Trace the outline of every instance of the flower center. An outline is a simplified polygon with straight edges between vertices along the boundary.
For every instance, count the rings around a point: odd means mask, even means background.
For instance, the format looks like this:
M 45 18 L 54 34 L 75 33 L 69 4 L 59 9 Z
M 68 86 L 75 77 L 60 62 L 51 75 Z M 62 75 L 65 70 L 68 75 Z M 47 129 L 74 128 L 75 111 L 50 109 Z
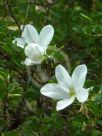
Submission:
M 74 87 L 71 87 L 70 89 L 69 96 L 72 97 L 75 95 L 75 91 Z

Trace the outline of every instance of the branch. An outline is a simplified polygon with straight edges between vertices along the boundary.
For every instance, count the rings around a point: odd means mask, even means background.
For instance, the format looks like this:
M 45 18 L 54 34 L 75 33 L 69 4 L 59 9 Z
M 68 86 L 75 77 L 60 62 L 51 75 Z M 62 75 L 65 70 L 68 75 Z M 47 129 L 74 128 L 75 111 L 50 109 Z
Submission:
M 6 5 L 9 13 L 11 17 L 12 17 L 19 29 L 20 31 L 20 24 L 19 24 L 17 19 L 13 13 L 12 9 L 11 2 L 10 0 L 5 0 Z

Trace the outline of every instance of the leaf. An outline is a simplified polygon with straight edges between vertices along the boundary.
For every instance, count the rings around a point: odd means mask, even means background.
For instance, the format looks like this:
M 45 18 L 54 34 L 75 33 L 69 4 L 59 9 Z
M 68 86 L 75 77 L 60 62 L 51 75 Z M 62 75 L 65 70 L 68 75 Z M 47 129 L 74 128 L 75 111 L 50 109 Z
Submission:
M 7 26 L 8 29 L 12 31 L 15 31 L 19 29 L 18 26 Z
M 2 119 L 0 119 L 0 132 L 3 130 L 6 124 L 6 121 Z
M 81 16 L 90 21 L 92 21 L 92 19 L 84 14 L 82 13 L 80 13 Z
M 19 136 L 17 132 L 18 131 L 11 131 L 4 133 L 4 136 Z

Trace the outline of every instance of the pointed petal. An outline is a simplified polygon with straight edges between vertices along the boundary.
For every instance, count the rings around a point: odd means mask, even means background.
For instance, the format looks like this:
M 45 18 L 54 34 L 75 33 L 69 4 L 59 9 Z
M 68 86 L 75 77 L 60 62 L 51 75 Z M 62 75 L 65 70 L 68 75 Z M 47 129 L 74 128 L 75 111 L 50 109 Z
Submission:
M 14 44 L 18 44 L 16 45 L 22 48 L 24 48 L 25 44 L 25 42 L 23 38 L 17 38 L 11 42 Z
M 58 65 L 55 70 L 55 75 L 57 79 L 59 84 L 68 92 L 70 87 L 71 87 L 71 78 L 69 74 L 66 70 L 62 65 Z
M 75 97 L 71 97 L 70 99 L 66 99 L 58 101 L 57 104 L 56 108 L 57 112 L 59 110 L 61 110 L 65 108 L 73 103 L 75 99 Z
M 83 88 L 79 90 L 76 94 L 76 96 L 79 102 L 83 103 L 83 102 L 87 101 L 89 94 L 89 92 L 90 88 L 86 89 Z
M 72 75 L 72 82 L 75 89 L 75 90 L 79 90 L 81 87 L 82 89 L 86 78 L 87 70 L 87 68 L 85 64 L 82 65 L 80 65 L 76 67 Z
M 37 61 L 35 62 L 39 61 L 38 62 L 42 60 L 43 60 L 44 55 L 43 57 L 44 53 L 44 51 L 42 47 L 36 44 L 32 43 L 28 45 L 25 49 L 25 53 L 27 57 L 33 61 Z
M 53 37 L 54 33 L 54 30 L 52 26 L 50 25 L 46 25 L 48 26 L 43 27 L 40 33 L 40 44 L 46 51 L 47 47 L 51 41 Z
M 48 84 L 47 84 L 41 88 L 41 94 L 42 94 L 50 98 L 56 99 L 59 100 L 68 98 L 67 94 L 68 96 L 67 92 L 66 92 L 57 84 L 51 83 L 53 84 L 50 83 Z
M 28 44 L 31 43 L 35 43 L 39 44 L 39 36 L 37 31 L 36 28 L 29 24 L 27 26 L 26 24 L 22 33 L 22 37 L 24 38 L 26 43 Z

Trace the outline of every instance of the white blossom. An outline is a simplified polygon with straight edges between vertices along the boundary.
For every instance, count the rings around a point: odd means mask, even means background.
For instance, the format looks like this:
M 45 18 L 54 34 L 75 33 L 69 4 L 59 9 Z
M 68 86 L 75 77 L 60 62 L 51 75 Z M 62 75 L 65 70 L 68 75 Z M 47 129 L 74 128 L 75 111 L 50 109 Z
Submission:
M 43 62 L 44 56 L 46 53 L 44 49 L 40 46 L 34 43 L 32 43 L 28 45 L 25 49 L 25 53 L 27 57 L 25 61 L 24 60 L 24 64 L 29 66 L 30 65 L 37 64 L 35 65 L 40 64 L 41 64 L 42 60 Z
M 56 108 L 57 110 L 61 110 L 72 104 L 74 101 L 76 97 L 78 101 L 82 103 L 86 101 L 87 101 L 89 94 L 89 92 L 90 88 L 84 89 L 86 88 L 83 88 L 87 73 L 87 68 L 85 64 L 84 64 L 82 65 L 77 66 L 72 74 L 72 76 L 70 76 L 68 72 L 66 70 L 62 65 L 58 65 L 55 70 L 55 75 L 58 82 L 58 84 L 54 83 L 49 83 L 45 85 L 41 88 L 41 94 L 42 94 L 48 97 L 53 99 L 58 100 Z
M 23 32 L 22 30 L 21 38 L 15 38 L 17 39 L 13 40 L 13 43 L 22 48 L 24 48 L 25 55 L 27 56 L 26 60 L 23 63 L 27 65 L 39 64 L 43 61 L 45 54 L 46 56 L 46 51 L 52 39 L 54 34 L 54 30 L 52 26 L 50 25 L 48 25 L 42 28 L 41 33 L 40 31 L 39 35 L 36 29 L 36 28 L 29 24 L 27 25 L 25 25 Z M 24 46 L 27 45 L 26 47 Z

